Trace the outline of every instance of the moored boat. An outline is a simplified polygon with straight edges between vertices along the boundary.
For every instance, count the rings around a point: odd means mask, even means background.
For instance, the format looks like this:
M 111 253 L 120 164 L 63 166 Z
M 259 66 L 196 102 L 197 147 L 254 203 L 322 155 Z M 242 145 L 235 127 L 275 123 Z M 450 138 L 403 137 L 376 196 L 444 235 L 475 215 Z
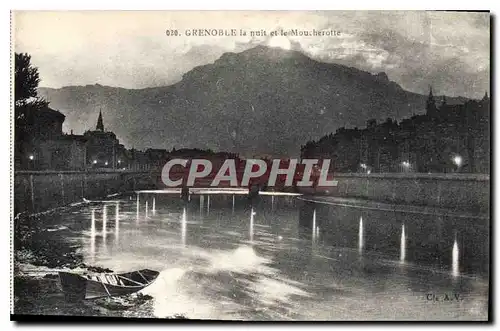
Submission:
M 159 275 L 158 271 L 147 269 L 118 274 L 104 273 L 83 275 L 66 272 L 59 272 L 60 282 L 67 301 L 80 301 L 86 299 L 92 299 L 104 297 L 120 296 L 134 293 L 139 291 L 151 284 Z

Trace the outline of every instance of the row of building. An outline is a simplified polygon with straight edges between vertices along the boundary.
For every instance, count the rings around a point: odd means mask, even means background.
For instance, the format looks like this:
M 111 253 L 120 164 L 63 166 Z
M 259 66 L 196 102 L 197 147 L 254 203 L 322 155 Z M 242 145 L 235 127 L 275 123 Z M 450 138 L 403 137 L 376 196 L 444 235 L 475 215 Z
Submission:
M 100 112 L 95 130 L 88 130 L 83 135 L 69 134 L 63 133 L 62 127 L 66 116 L 58 111 L 47 106 L 32 112 L 29 120 L 23 129 L 24 133 L 21 140 L 16 142 L 15 157 L 16 169 L 29 170 L 83 170 L 91 168 L 109 168 L 113 169 L 124 168 L 126 151 L 113 132 L 105 131 L 102 118 L 102 113 Z
M 331 171 L 338 172 L 452 172 L 490 173 L 490 100 L 487 94 L 480 100 L 470 100 L 463 104 L 449 105 L 444 97 L 438 107 L 431 88 L 427 101 L 425 114 L 417 115 L 399 122 L 388 118 L 383 124 L 370 119 L 365 129 L 355 129 L 340 128 L 333 134 L 326 135 L 317 141 L 307 142 L 301 149 L 301 158 L 331 159 Z M 126 149 L 113 132 L 105 130 L 101 111 L 99 113 L 95 130 L 87 130 L 83 135 L 67 134 L 62 131 L 65 115 L 46 106 L 45 108 L 34 111 L 21 139 L 16 139 L 15 156 L 16 169 L 45 170 L 127 169 L 136 170 L 160 169 L 170 158 L 210 158 L 214 163 L 221 162 L 228 158 L 239 158 L 236 154 L 195 149 L 183 149 L 168 151 L 164 149 L 148 149 L 144 151 Z
M 49 107 L 45 107 L 31 112 L 30 119 L 23 129 L 23 136 L 16 137 L 15 160 L 16 169 L 23 170 L 73 170 L 78 171 L 91 169 L 110 170 L 135 170 L 139 171 L 155 169 L 161 169 L 170 158 L 200 158 L 211 159 L 214 164 L 222 163 L 225 159 L 230 158 L 239 159 L 237 154 L 223 152 L 214 152 L 210 150 L 190 149 L 174 149 L 170 151 L 163 149 L 155 149 L 151 148 L 144 151 L 133 149 L 126 149 L 113 132 L 105 130 L 101 111 L 99 113 L 95 130 L 87 130 L 83 135 L 69 134 L 64 133 L 62 129 L 66 116 L 60 112 Z
M 490 100 L 486 92 L 482 100 L 470 100 L 462 104 L 448 105 L 444 96 L 439 106 L 437 105 L 431 87 L 426 105 L 426 114 L 416 116 L 398 122 L 389 118 L 385 122 L 377 124 L 376 120 L 369 120 L 365 129 L 352 129 L 340 128 L 333 134 L 326 135 L 317 141 L 310 141 L 301 147 L 301 158 L 331 158 L 332 171 L 345 172 L 448 172 L 490 173 Z

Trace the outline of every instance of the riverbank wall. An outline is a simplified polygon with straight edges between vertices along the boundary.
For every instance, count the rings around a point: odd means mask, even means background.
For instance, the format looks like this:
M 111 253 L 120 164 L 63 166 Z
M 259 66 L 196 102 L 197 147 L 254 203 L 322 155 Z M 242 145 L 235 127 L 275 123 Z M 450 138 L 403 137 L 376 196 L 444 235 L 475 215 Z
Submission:
M 32 214 L 71 204 L 77 202 L 82 202 L 84 198 L 89 199 L 101 199 L 112 194 L 142 189 L 153 189 L 157 188 L 157 177 L 145 172 L 111 171 L 94 171 L 90 172 L 78 171 L 15 171 L 14 176 L 13 185 L 14 215 L 21 213 L 25 213 Z
M 475 212 L 488 213 L 490 205 L 490 176 L 483 174 L 473 174 L 451 173 L 444 174 L 402 173 L 358 174 L 338 173 L 333 176 L 338 182 L 337 186 L 318 191 L 300 190 L 305 194 L 321 194 L 344 198 L 354 198 L 394 204 L 401 204 L 471 211 Z

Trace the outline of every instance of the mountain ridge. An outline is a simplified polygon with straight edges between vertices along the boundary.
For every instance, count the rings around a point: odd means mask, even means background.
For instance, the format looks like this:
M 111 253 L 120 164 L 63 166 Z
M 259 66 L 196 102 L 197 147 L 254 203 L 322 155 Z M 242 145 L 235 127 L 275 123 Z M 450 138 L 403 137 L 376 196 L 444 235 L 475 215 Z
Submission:
M 384 120 L 389 117 L 399 120 L 412 115 L 424 113 L 426 96 L 404 90 L 399 84 L 390 80 L 385 71 L 374 74 L 353 67 L 317 61 L 300 52 L 262 46 L 258 46 L 239 53 L 227 52 L 210 64 L 198 66 L 185 73 L 180 81 L 172 85 L 134 89 L 100 85 L 68 86 L 57 89 L 40 87 L 40 95 L 47 97 L 53 107 L 67 115 L 65 130 L 74 129 L 81 132 L 95 125 L 99 109 L 103 110 L 104 124 L 109 130 L 114 131 L 127 147 L 146 148 L 206 148 L 236 152 L 248 155 L 262 154 L 271 155 L 297 155 L 300 146 L 308 140 L 333 132 L 340 127 L 363 127 L 368 119 Z M 461 103 L 468 99 L 460 97 L 447 97 L 448 104 Z

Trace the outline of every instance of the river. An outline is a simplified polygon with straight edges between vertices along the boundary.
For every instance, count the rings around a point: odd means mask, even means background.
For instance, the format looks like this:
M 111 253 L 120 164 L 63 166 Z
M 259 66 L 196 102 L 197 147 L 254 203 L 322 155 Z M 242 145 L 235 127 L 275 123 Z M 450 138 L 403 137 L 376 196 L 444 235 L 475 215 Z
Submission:
M 157 280 L 142 292 L 153 297 L 151 316 L 164 317 L 178 314 L 195 319 L 292 320 L 487 320 L 488 314 L 489 220 L 375 210 L 328 205 L 303 201 L 296 197 L 278 196 L 263 196 L 251 203 L 246 196 L 218 195 L 193 196 L 191 201 L 185 205 L 176 195 L 144 193 L 119 196 L 111 201 L 90 203 L 58 213 L 55 221 L 62 228 L 73 229 L 68 240 L 76 245 L 86 264 L 112 269 L 117 272 L 146 268 L 162 271 Z

